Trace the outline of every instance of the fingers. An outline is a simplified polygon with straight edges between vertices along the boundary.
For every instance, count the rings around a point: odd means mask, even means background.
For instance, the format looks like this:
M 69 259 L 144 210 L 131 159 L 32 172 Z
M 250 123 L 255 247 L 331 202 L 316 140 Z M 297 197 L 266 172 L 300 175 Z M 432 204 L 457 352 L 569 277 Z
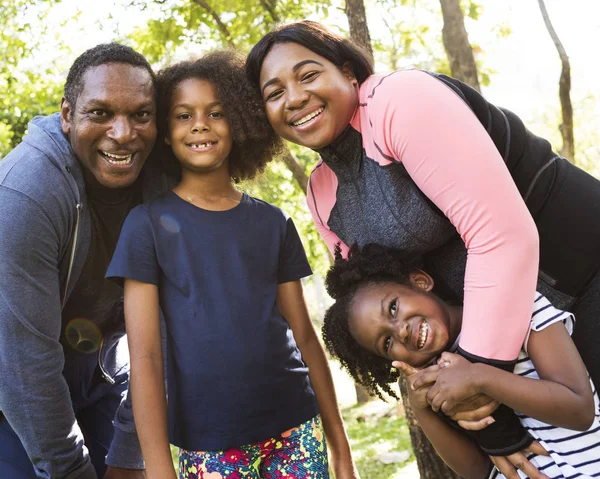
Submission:
M 533 441 L 530 446 L 525 450 L 539 455 L 545 456 L 549 456 L 549 454 L 546 450 L 539 442 L 535 441 Z
M 525 456 L 522 452 L 517 452 L 506 457 L 512 464 L 515 468 L 521 470 L 525 475 L 531 479 L 549 479 L 548 476 L 540 472 Z
M 416 390 L 428 385 L 432 384 L 436 382 L 439 371 L 439 367 L 436 365 L 420 371 L 418 372 L 418 376 L 413 383 L 412 390 Z
M 418 372 L 418 370 L 404 362 L 400 361 L 393 361 L 392 364 L 393 367 L 398 369 L 404 376 L 409 377 L 413 375 Z
M 520 477 L 514 466 L 509 462 L 507 458 L 499 456 L 490 456 L 490 458 L 498 470 L 504 475 L 506 479 L 520 479 Z
M 458 421 L 477 422 L 491 415 L 499 406 L 499 402 L 495 400 L 490 400 L 492 401 L 485 404 L 472 410 L 460 411 L 455 413 L 451 416 L 453 420 Z M 473 402 L 468 404 L 470 405 L 476 404 L 476 402 Z M 488 396 L 481 396 L 483 397 L 489 400 Z
M 495 422 L 494 418 L 490 416 L 485 418 L 477 421 L 459 420 L 457 421 L 458 425 L 464 429 L 473 431 L 477 430 L 481 430 L 487 427 Z
M 443 352 L 438 361 L 438 363 L 441 361 L 447 363 L 452 364 L 456 362 L 461 358 L 459 355 L 445 351 L 446 352 Z

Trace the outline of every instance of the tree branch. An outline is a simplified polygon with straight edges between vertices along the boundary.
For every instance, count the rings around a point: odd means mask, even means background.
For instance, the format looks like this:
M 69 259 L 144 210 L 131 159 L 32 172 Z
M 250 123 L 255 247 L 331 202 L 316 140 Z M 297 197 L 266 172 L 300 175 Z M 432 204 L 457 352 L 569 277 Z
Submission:
M 231 47 L 235 47 L 235 45 L 228 29 L 221 19 L 219 14 L 208 4 L 206 0 L 192 0 L 192 2 L 205 9 L 212 17 L 220 32 L 223 37 L 225 42 Z
M 550 20 L 548 12 L 545 5 L 544 0 L 538 0 L 539 5 L 545 25 L 559 54 L 562 66 L 559 84 L 559 96 L 561 104 L 562 116 L 562 123 L 559 127 L 563 141 L 562 155 L 575 163 L 575 156 L 573 110 L 570 95 L 571 86 L 570 63 L 568 56 Z

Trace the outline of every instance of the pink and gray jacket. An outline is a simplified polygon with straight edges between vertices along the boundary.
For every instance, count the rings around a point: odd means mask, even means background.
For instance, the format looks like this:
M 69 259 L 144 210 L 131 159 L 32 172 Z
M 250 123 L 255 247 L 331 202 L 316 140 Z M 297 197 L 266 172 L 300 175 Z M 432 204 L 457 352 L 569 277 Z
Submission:
M 370 76 L 360 87 L 358 107 L 348 127 L 340 137 L 319 152 L 322 157 L 310 176 L 308 204 L 319 232 L 331 251 L 340 242 L 344 255 L 351 244 L 378 243 L 424 256 L 428 269 L 444 287 L 464 302 L 463 325 L 459 345 L 461 353 L 472 360 L 483 361 L 511 370 L 527 332 L 539 273 L 540 281 L 537 287 L 559 307 L 568 307 L 598 267 L 600 252 L 590 242 L 586 256 L 561 258 L 565 249 L 580 251 L 580 242 L 561 232 L 555 220 L 564 209 L 565 202 L 560 197 L 564 184 L 578 185 L 582 181 L 595 180 L 552 152 L 550 143 L 528 132 L 515 114 L 489 104 L 479 93 L 457 80 L 417 70 L 410 70 Z M 523 437 L 513 437 L 514 447 L 488 445 L 487 450 L 494 453 L 503 453 L 523 447 Z M 563 180 L 574 176 L 580 182 Z

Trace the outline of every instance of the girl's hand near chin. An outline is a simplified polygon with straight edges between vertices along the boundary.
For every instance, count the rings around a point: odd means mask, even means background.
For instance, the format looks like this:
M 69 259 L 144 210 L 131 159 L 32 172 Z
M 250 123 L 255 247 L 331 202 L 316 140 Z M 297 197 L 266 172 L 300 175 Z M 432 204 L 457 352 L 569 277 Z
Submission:
M 413 409 L 425 409 L 431 407 L 427 401 L 427 395 L 430 389 L 430 385 L 426 384 L 419 388 L 415 388 L 414 383 L 419 378 L 421 373 L 432 368 L 438 368 L 437 365 L 431 367 L 424 370 L 419 370 L 401 361 L 393 361 L 392 366 L 398 369 L 406 379 L 408 387 L 408 395 L 410 404 Z

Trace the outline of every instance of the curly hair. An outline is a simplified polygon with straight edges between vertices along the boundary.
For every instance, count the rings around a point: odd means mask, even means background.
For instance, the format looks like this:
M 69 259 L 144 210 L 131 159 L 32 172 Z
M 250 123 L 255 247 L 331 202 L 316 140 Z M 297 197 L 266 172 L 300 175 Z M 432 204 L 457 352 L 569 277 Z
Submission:
M 326 289 L 335 302 L 325 314 L 322 332 L 324 342 L 329 353 L 338 358 L 343 368 L 348 371 L 355 381 L 363 386 L 371 393 L 385 400 L 383 392 L 397 399 L 399 399 L 389 385 L 399 379 L 399 372 L 391 366 L 391 362 L 361 347 L 349 332 L 348 318 L 357 292 L 363 287 L 389 281 L 405 284 L 410 284 L 409 274 L 419 269 L 423 265 L 420 257 L 406 255 L 403 251 L 375 244 L 368 244 L 361 248 L 354 244 L 350 249 L 347 260 L 342 257 L 340 247 L 336 246 L 334 263 L 328 272 L 326 278 Z
M 178 85 L 189 79 L 196 79 L 208 81 L 214 86 L 232 132 L 233 146 L 229 158 L 229 174 L 234 182 L 252 178 L 264 168 L 268 162 L 281 152 L 282 142 L 268 123 L 262 101 L 245 77 L 244 56 L 232 50 L 222 50 L 210 53 L 196 60 L 180 62 L 159 72 L 157 76 L 157 124 L 159 138 L 166 138 L 168 131 L 168 113 L 174 92 Z M 171 149 L 162 145 L 163 151 L 169 162 L 178 163 Z
M 71 111 L 73 111 L 79 96 L 83 90 L 84 84 L 84 76 L 88 69 L 99 66 L 111 63 L 119 63 L 126 64 L 145 69 L 149 74 L 152 81 L 153 87 L 155 87 L 156 78 L 155 74 L 147 60 L 139 53 L 128 46 L 113 42 L 112 43 L 100 44 L 92 48 L 87 50 L 76 59 L 69 70 L 65 84 L 64 91 L 64 98 L 72 106 Z
M 374 71 L 371 57 L 364 49 L 350 40 L 336 34 L 317 22 L 306 20 L 283 25 L 273 31 L 266 34 L 251 50 L 246 59 L 246 73 L 251 83 L 257 88 L 259 87 L 260 71 L 265 58 L 274 45 L 282 43 L 296 43 L 325 58 L 341 69 L 346 62 L 350 62 L 354 74 L 361 85 Z

